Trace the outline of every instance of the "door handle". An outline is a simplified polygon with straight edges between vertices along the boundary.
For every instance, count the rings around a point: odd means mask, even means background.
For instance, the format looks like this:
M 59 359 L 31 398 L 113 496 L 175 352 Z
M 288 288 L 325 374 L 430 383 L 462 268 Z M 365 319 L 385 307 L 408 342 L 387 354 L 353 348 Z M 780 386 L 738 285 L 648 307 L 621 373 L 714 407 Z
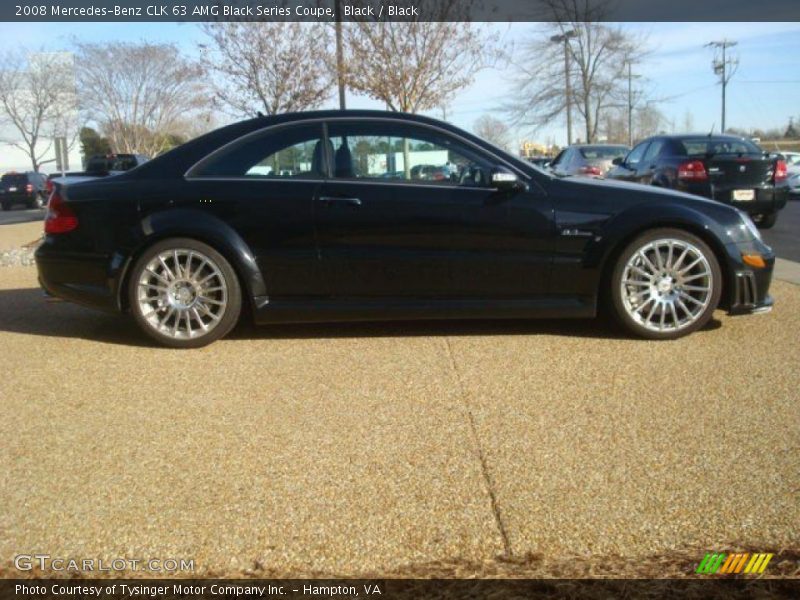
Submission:
M 352 206 L 361 206 L 362 203 L 360 199 L 355 197 L 340 197 L 326 196 L 322 196 L 318 199 L 326 206 L 330 206 L 334 204 L 342 204 Z

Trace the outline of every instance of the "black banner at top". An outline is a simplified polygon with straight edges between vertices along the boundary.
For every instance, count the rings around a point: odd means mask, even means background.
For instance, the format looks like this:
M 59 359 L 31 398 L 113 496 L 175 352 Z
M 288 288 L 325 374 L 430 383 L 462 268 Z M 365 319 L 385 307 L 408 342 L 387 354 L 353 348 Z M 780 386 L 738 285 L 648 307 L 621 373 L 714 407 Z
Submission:
M 344 21 L 357 20 L 429 21 L 444 22 L 541 22 L 564 21 L 653 22 L 721 21 L 743 22 L 800 21 L 800 0 L 672 0 L 665 2 L 650 0 L 4 0 L 0 5 L 0 20 L 7 22 L 79 22 L 272 21 L 332 22 L 339 18 Z

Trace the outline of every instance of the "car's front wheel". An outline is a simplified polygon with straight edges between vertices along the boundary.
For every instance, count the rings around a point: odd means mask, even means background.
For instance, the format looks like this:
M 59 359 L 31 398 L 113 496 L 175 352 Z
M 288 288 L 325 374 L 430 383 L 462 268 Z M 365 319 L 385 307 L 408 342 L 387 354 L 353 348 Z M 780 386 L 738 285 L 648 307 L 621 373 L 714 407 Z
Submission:
M 134 266 L 129 282 L 129 305 L 136 322 L 148 335 L 164 345 L 177 348 L 194 348 L 206 345 L 226 335 L 237 323 L 241 309 L 241 288 L 235 272 L 228 261 L 212 247 L 193 239 L 175 238 L 158 242 L 143 253 Z
M 651 339 L 674 339 L 698 330 L 710 320 L 719 302 L 722 282 L 721 270 L 713 252 L 703 240 L 683 230 L 667 228 L 647 231 L 631 242 L 621 253 L 611 276 L 611 298 L 615 315 L 625 328 L 636 335 Z

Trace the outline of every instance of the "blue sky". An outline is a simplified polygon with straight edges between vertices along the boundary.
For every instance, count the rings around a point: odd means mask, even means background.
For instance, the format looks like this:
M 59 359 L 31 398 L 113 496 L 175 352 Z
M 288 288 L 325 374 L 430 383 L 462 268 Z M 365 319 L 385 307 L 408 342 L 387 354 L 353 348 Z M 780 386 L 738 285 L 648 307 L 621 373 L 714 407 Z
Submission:
M 657 106 L 680 130 L 687 111 L 691 112 L 695 131 L 707 131 L 720 122 L 720 89 L 711 68 L 713 52 L 702 46 L 708 41 L 726 38 L 738 41 L 739 69 L 728 88 L 728 125 L 740 127 L 784 128 L 790 116 L 800 118 L 800 23 L 622 23 L 620 27 L 646 36 L 650 54 L 638 72 L 646 78 L 640 81 L 650 98 L 665 99 Z M 111 40 L 175 42 L 189 52 L 194 52 L 196 42 L 203 37 L 195 23 L 1 23 L 0 28 L 0 50 L 13 49 L 21 44 L 31 49 L 68 50 L 72 38 L 95 41 Z M 473 84 L 458 95 L 448 108 L 447 118 L 458 126 L 471 129 L 475 120 L 484 113 L 495 113 L 509 87 L 512 73 L 508 70 L 491 69 L 480 72 Z M 523 40 L 536 34 L 538 26 L 534 23 L 493 24 L 506 42 L 519 44 Z M 562 144 L 567 136 L 563 123 L 555 123 L 537 132 L 516 131 L 518 139 L 553 140 Z M 348 96 L 348 107 L 383 108 L 380 104 L 364 97 Z M 441 111 L 430 114 L 441 117 Z M 336 106 L 332 97 L 329 106 Z

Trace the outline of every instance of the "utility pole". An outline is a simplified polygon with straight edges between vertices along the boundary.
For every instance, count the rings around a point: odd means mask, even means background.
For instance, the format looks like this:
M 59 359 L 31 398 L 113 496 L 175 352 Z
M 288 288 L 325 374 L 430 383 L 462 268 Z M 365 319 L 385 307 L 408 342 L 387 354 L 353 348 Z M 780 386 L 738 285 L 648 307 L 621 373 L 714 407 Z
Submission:
M 572 105 L 571 94 L 570 69 L 569 52 L 569 39 L 576 37 L 578 35 L 574 29 L 561 34 L 552 36 L 549 41 L 556 43 L 563 43 L 564 47 L 565 79 L 565 98 L 566 108 L 567 130 L 567 146 L 571 145 L 572 134 L 571 103 Z
M 632 148 L 634 139 L 633 132 L 633 121 L 632 114 L 634 103 L 632 84 L 632 80 L 639 77 L 638 75 L 634 76 L 632 72 L 632 61 L 628 59 L 627 63 L 628 71 L 627 75 L 628 81 L 628 115 L 627 113 L 628 121 L 628 145 Z
M 339 105 L 340 110 L 346 109 L 343 48 L 342 32 L 341 9 L 341 0 L 335 0 L 334 12 L 335 22 L 336 54 L 337 74 Z
M 722 90 L 721 123 L 720 133 L 724 133 L 726 129 L 726 88 L 728 83 L 735 73 L 739 65 L 738 57 L 727 55 L 727 49 L 736 46 L 738 42 L 725 39 L 718 41 L 713 41 L 706 44 L 705 47 L 713 47 L 718 53 L 712 63 L 713 72 L 719 76 Z

